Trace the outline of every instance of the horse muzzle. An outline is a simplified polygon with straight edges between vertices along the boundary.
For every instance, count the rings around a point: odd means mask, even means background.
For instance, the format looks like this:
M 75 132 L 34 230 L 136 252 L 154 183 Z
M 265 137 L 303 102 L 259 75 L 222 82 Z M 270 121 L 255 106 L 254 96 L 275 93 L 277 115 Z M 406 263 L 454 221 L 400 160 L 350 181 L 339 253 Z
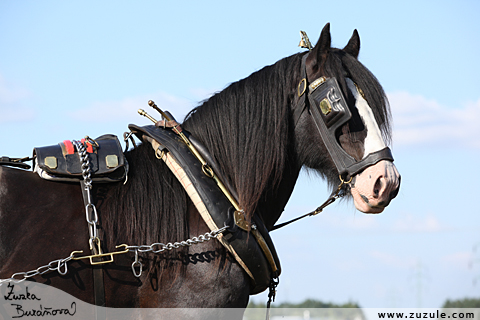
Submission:
M 381 213 L 389 204 L 391 200 L 397 196 L 400 187 L 401 177 L 394 164 L 390 161 L 383 160 L 369 167 L 368 167 L 360 173 L 356 175 L 354 183 L 351 184 L 351 193 L 353 197 L 356 208 L 360 211 L 366 213 Z

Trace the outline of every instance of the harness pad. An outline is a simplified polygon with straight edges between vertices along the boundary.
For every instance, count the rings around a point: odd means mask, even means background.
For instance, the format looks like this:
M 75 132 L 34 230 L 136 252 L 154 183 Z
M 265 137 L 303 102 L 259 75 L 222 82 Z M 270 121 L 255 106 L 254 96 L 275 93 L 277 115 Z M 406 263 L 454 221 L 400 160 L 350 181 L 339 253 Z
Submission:
M 71 141 L 66 140 L 56 145 L 34 148 L 33 155 L 34 171 L 42 178 L 47 180 L 62 181 L 78 181 L 82 179 L 82 165 L 79 159 L 78 151 L 74 148 Z M 81 141 L 85 146 L 88 153 L 92 175 L 93 182 L 115 182 L 124 180 L 128 172 L 128 164 L 124 156 L 120 143 L 115 135 L 106 134 L 101 136 L 94 140 L 94 143 L 84 139 Z

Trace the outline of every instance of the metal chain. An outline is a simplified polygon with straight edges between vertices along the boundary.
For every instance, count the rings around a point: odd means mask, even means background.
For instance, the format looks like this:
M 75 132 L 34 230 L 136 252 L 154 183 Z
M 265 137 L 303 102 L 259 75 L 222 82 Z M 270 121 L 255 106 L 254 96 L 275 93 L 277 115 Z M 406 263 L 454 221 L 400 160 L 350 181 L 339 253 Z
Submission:
M 158 254 L 166 250 L 170 250 L 201 243 L 217 238 L 219 234 L 223 233 L 228 227 L 226 226 L 221 228 L 183 241 L 165 244 L 161 243 L 154 243 L 150 245 L 128 246 L 125 248 L 130 252 L 135 252 L 135 260 L 132 264 L 132 272 L 137 277 L 141 277 L 143 264 L 139 260 L 138 253 L 147 253 L 149 252 Z M 4 279 L 0 279 L 0 286 L 4 283 L 12 282 L 19 283 L 24 281 L 29 278 L 51 271 L 58 271 L 59 274 L 66 275 L 68 271 L 67 263 L 75 258 L 71 254 L 69 257 L 52 261 L 48 264 L 31 271 L 14 273 L 10 278 Z M 136 270 L 137 267 L 139 271 Z
M 130 251 L 135 251 L 135 259 L 131 266 L 134 276 L 140 277 L 142 273 L 142 268 L 143 266 L 138 257 L 138 253 L 146 253 L 150 252 L 153 253 L 158 254 L 166 250 L 170 250 L 201 243 L 205 242 L 218 237 L 218 235 L 228 229 L 228 225 L 221 228 L 201 235 L 184 241 L 164 244 L 162 243 L 154 243 L 150 245 L 130 246 L 125 247 Z
M 222 228 L 208 232 L 202 235 L 178 242 L 164 244 L 162 243 L 154 243 L 150 245 L 129 246 L 125 247 L 131 251 L 136 250 L 141 253 L 146 253 L 150 252 L 158 254 L 166 250 L 170 250 L 205 242 L 217 237 L 221 233 L 225 231 L 229 227 L 225 226 Z
M 0 287 L 4 283 L 14 282 L 15 283 L 19 283 L 24 281 L 29 278 L 39 275 L 43 274 L 50 271 L 58 271 L 58 273 L 62 275 L 66 275 L 68 271 L 67 263 L 74 258 L 70 255 L 69 257 L 52 261 L 48 264 L 40 267 L 34 270 L 29 271 L 25 272 L 18 272 L 13 274 L 10 278 L 4 279 L 0 279 Z
M 84 191 L 85 189 L 84 195 L 86 195 L 86 204 L 85 208 L 86 216 L 86 220 L 88 224 L 89 234 L 90 237 L 89 240 L 90 249 L 96 251 L 97 249 L 94 245 L 95 242 L 98 246 L 99 240 L 97 230 L 98 217 L 97 210 L 95 206 L 92 202 L 91 191 L 92 187 L 91 168 L 88 153 L 83 143 L 75 140 L 72 142 L 77 149 L 79 158 L 81 163 L 83 181 Z M 87 136 L 84 141 L 91 140 L 88 136 Z M 97 254 L 100 252 L 94 252 Z

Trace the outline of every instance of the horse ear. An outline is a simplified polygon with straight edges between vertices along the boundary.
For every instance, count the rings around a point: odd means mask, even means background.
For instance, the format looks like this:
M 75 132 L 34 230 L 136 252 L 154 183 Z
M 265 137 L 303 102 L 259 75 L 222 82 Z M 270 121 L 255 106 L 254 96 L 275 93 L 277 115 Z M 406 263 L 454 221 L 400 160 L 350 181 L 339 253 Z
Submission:
M 327 53 L 331 46 L 330 24 L 331 23 L 327 23 L 322 30 L 320 37 L 315 46 L 313 50 L 314 51 L 316 51 L 316 55 L 318 56 Z
M 360 47 L 360 40 L 359 35 L 357 30 L 355 29 L 349 41 L 345 47 L 344 46 L 343 51 L 351 55 L 356 58 L 357 58 L 359 53 Z
M 307 60 L 307 72 L 311 74 L 317 72 L 319 65 L 323 59 L 325 59 L 329 51 L 331 46 L 330 23 L 327 23 L 322 30 L 320 37 L 315 46 L 309 54 Z

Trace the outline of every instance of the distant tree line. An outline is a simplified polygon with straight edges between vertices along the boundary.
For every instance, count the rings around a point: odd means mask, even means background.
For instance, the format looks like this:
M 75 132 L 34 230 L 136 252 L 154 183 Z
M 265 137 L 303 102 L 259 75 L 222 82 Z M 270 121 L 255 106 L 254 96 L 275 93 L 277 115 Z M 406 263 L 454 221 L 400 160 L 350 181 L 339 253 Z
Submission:
M 480 298 L 463 298 L 465 299 L 453 300 L 448 300 L 443 304 L 442 308 L 480 308 Z
M 305 301 L 298 303 L 283 302 L 281 303 L 272 303 L 271 306 L 273 308 L 360 308 L 359 304 L 352 302 L 348 302 L 343 304 L 327 303 L 318 300 L 310 299 L 306 299 Z M 255 303 L 254 301 L 250 301 L 247 307 L 250 308 L 265 308 L 266 304 L 261 302 Z
M 274 308 L 361 308 L 358 304 L 353 302 L 349 302 L 342 304 L 328 303 L 313 299 L 306 299 L 305 301 L 298 303 L 285 302 L 279 303 L 272 303 L 271 307 Z M 480 298 L 463 298 L 465 299 L 451 300 L 447 300 L 442 306 L 442 308 L 480 308 Z M 266 303 L 250 301 L 247 307 L 250 308 L 266 308 Z

